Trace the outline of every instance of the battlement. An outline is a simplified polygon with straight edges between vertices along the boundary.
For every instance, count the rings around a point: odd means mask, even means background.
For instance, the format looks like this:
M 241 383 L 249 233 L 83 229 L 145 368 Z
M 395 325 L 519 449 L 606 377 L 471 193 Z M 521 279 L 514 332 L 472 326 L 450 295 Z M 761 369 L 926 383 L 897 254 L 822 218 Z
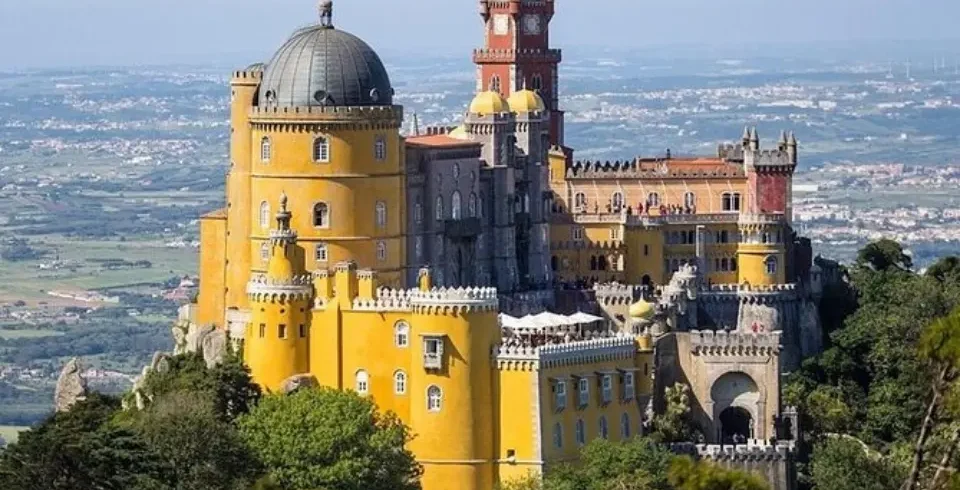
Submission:
M 764 294 L 772 294 L 786 292 L 797 292 L 798 286 L 794 283 L 788 284 L 759 285 L 739 284 L 723 284 L 701 285 L 698 289 L 703 292 L 714 293 L 741 293 Z
M 537 362 L 541 368 L 578 365 L 632 358 L 637 353 L 637 346 L 635 337 L 624 334 L 617 334 L 613 336 L 606 336 L 584 340 L 536 346 L 520 344 L 516 345 L 499 345 L 494 348 L 493 355 L 497 361 L 528 361 Z
M 280 280 L 269 278 L 264 274 L 255 274 L 247 284 L 247 295 L 252 301 L 265 302 L 300 300 L 309 300 L 313 295 L 312 276 L 308 275 L 294 277 L 288 280 Z
M 473 62 L 477 64 L 490 63 L 505 63 L 526 62 L 549 63 L 558 63 L 562 62 L 562 52 L 558 49 L 499 49 L 479 48 L 473 50 Z
M 719 159 L 697 158 L 682 159 L 676 158 L 636 158 L 632 160 L 599 161 L 581 160 L 568 165 L 566 175 L 568 179 L 675 179 L 693 178 L 716 179 L 744 178 L 746 174 L 743 167 L 738 164 Z
M 234 71 L 232 77 L 231 84 L 238 85 L 258 85 L 262 79 L 263 74 L 262 69 L 257 70 L 251 69 L 243 70 Z
M 410 291 L 409 300 L 415 311 L 427 313 L 449 309 L 468 311 L 496 311 L 499 306 L 497 288 L 473 287 L 462 287 L 460 288 L 434 288 L 427 290 L 414 289 Z
M 780 332 L 762 333 L 752 333 L 717 331 L 690 331 L 689 336 L 691 351 L 694 355 L 719 356 L 774 356 L 779 355 L 780 347 Z
M 730 461 L 745 462 L 768 461 L 787 461 L 794 456 L 795 448 L 792 442 L 781 442 L 775 445 L 771 445 L 761 441 L 756 444 L 724 445 L 710 444 L 675 443 L 670 446 L 673 453 L 695 456 L 701 459 L 713 461 Z
M 784 213 L 759 213 L 755 214 L 747 213 L 743 213 L 738 216 L 737 222 L 740 227 L 761 226 L 770 226 L 781 225 L 785 223 L 786 219 Z
M 399 128 L 403 119 L 403 107 L 398 105 L 391 106 L 314 106 L 302 107 L 258 106 L 250 108 L 249 117 L 253 123 L 307 122 L 338 123 L 371 122 L 387 123 Z
M 644 286 L 615 283 L 604 283 L 602 284 L 595 284 L 593 288 L 597 301 L 605 305 L 618 304 L 629 304 L 642 295 L 646 288 Z
M 377 291 L 377 297 L 373 299 L 367 298 L 355 298 L 352 305 L 353 310 L 363 311 L 392 312 L 406 312 L 412 310 L 412 305 L 410 300 L 413 294 L 413 290 L 404 290 L 396 289 L 382 288 Z

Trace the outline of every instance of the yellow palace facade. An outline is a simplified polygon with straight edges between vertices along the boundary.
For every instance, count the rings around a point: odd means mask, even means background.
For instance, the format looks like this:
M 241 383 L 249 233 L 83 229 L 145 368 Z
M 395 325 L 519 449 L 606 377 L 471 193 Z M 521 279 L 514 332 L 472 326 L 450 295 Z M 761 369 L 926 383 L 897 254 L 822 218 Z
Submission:
M 200 292 L 191 320 L 227 330 L 242 349 L 255 381 L 269 391 L 280 391 L 287 379 L 307 375 L 326 386 L 354 390 L 399 415 L 416 436 L 409 446 L 425 469 L 424 489 L 490 490 L 497 482 L 541 469 L 552 462 L 576 459 L 580 447 L 596 437 L 623 439 L 639 434 L 652 389 L 652 338 L 575 328 L 562 332 L 523 332 L 500 327 L 498 289 L 469 286 L 438 287 L 429 267 L 416 266 L 415 281 L 410 281 L 406 223 L 421 219 L 422 209 L 407 210 L 407 146 L 399 133 L 403 108 L 394 104 L 389 75 L 377 55 L 364 41 L 333 26 L 331 2 L 321 3 L 321 23 L 296 31 L 267 64 L 236 72 L 231 81 L 231 145 L 225 207 L 201 219 Z M 530 175 L 545 175 L 545 157 L 531 164 Z M 508 112 L 489 126 L 518 124 Z M 459 154 L 472 154 L 475 144 L 453 143 Z M 515 170 L 505 161 L 496 174 L 512 176 Z M 536 240 L 530 252 L 535 258 L 548 240 Z M 532 92 L 531 108 L 543 109 L 544 103 Z M 522 115 L 523 127 L 540 127 Z

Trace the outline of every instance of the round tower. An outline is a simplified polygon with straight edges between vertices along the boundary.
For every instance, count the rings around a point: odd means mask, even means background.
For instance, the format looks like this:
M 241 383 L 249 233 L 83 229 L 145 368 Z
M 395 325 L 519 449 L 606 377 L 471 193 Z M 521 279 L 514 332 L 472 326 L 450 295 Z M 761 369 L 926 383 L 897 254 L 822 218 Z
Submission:
M 252 271 L 264 272 L 268 263 L 270 200 L 284 189 L 290 192 L 289 207 L 295 210 L 292 227 L 298 231 L 308 270 L 327 269 L 338 262 L 355 261 L 360 268 L 374 270 L 385 286 L 403 286 L 405 207 L 401 138 L 402 106 L 393 105 L 393 90 L 389 76 L 377 53 L 361 39 L 334 26 L 332 4 L 322 3 L 320 23 L 296 31 L 267 64 L 260 83 L 257 107 L 251 109 L 250 122 L 252 129 L 251 211 L 248 217 L 251 236 Z
M 468 490 L 486 490 L 494 487 L 494 439 L 495 429 L 493 416 L 494 398 L 492 350 L 501 340 L 497 316 L 498 306 L 496 290 L 491 288 L 430 289 L 422 288 L 414 291 L 411 300 L 414 313 L 410 323 L 412 327 L 411 368 L 418 372 L 410 377 L 410 390 L 423 402 L 410 404 L 410 425 L 417 428 L 417 436 L 409 445 L 425 469 L 422 481 L 424 488 L 452 488 Z M 421 271 L 421 285 L 428 286 L 430 278 Z
M 784 216 L 780 214 L 760 214 L 756 215 L 742 214 L 739 220 L 739 228 L 740 238 L 737 250 L 737 257 L 738 283 L 759 286 L 786 283 L 785 277 L 786 263 L 785 227 Z
M 291 214 L 287 208 L 288 198 L 281 194 L 276 220 L 276 227 L 270 231 L 269 245 L 270 249 L 268 265 L 264 273 L 254 275 L 246 287 L 251 309 L 251 320 L 244 337 L 244 357 L 254 381 L 270 392 L 278 390 L 283 381 L 291 376 L 309 372 L 309 308 L 313 295 L 312 279 L 303 268 L 303 252 L 297 245 L 297 234 L 290 228 Z

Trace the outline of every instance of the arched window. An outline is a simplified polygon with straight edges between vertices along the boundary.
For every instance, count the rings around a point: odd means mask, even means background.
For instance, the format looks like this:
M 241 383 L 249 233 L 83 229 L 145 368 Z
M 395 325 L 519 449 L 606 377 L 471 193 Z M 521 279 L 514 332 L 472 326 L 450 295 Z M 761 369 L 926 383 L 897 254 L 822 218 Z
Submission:
M 602 271 L 606 271 L 608 268 L 608 260 L 606 256 L 601 255 L 598 259 L 598 269 Z
M 659 194 L 655 192 L 651 192 L 648 196 L 647 203 L 648 206 L 659 206 L 660 204 L 660 198 Z
M 313 146 L 313 161 L 323 163 L 329 162 L 330 153 L 329 142 L 328 138 L 322 136 L 318 136 L 314 139 Z
M 418 196 L 416 199 L 414 209 L 414 216 L 416 224 L 421 224 L 423 221 L 423 206 L 422 199 Z
M 270 246 L 269 242 L 263 242 L 261 245 L 260 256 L 261 254 L 261 260 L 265 261 L 269 260 L 270 256 Z
M 522 209 L 524 213 L 529 213 L 530 211 L 530 200 L 529 196 L 525 191 L 522 195 Z
M 375 140 L 374 149 L 374 156 L 377 161 L 384 161 L 386 158 L 386 142 L 384 136 L 378 135 Z
M 330 214 L 328 205 L 322 201 L 314 205 L 313 212 L 313 223 L 316 228 L 327 228 L 330 224 Z
M 554 425 L 553 432 L 553 438 L 554 446 L 559 449 L 563 447 L 563 435 L 562 426 L 559 422 Z
M 442 221 L 444 216 L 443 209 L 443 201 L 442 196 L 437 196 L 436 200 L 435 209 L 435 217 L 436 221 Z
M 730 270 L 735 272 L 736 270 L 737 272 L 737 259 L 735 258 L 730 258 Z
M 482 193 L 478 196 L 477 209 L 477 217 L 479 218 L 483 218 L 484 214 L 484 205 L 485 201 L 484 196 Z
M 409 336 L 410 328 L 408 323 L 402 320 L 395 323 L 395 343 L 396 347 L 401 348 L 405 348 L 409 347 Z
M 263 163 L 267 163 L 270 161 L 272 152 L 271 145 L 272 147 L 270 138 L 265 136 L 261 140 L 261 160 Z
M 451 198 L 451 211 L 452 219 L 457 220 L 461 219 L 461 205 L 462 207 L 461 199 L 461 195 L 458 191 L 454 191 Z
M 590 259 L 590 270 L 594 271 L 597 270 L 598 265 L 597 262 L 597 257 L 595 256 L 591 256 Z
M 386 260 L 387 256 L 387 249 L 385 241 L 378 241 L 376 244 L 376 250 L 377 260 L 382 262 Z
M 720 265 L 719 269 L 723 271 L 725 271 L 729 270 L 729 259 L 725 257 L 720 259 Z
M 375 223 L 378 228 L 383 228 L 387 226 L 387 204 L 383 201 L 377 201 L 375 208 Z
M 686 192 L 684 196 L 684 203 L 685 207 L 690 208 L 695 207 L 696 201 L 696 195 L 692 192 Z
M 608 437 L 608 425 L 607 420 L 605 416 L 601 416 L 599 420 L 598 427 L 598 434 L 600 438 L 607 439 Z
M 407 377 L 404 371 L 399 370 L 394 373 L 394 392 L 398 395 L 402 395 L 406 393 L 407 383 Z
M 621 439 L 629 439 L 631 435 L 630 420 L 630 416 L 626 413 L 621 414 L 620 427 L 620 431 Z
M 270 223 L 270 207 L 268 202 L 264 201 L 260 204 L 259 223 L 261 228 L 267 228 Z
M 471 193 L 469 197 L 468 204 L 468 212 L 470 218 L 478 218 L 477 197 L 475 193 Z
M 432 385 L 427 389 L 427 407 L 428 411 L 433 412 L 439 412 L 442 407 L 442 391 L 438 386 Z
M 581 192 L 575 193 L 574 204 L 574 210 L 578 212 L 582 212 L 586 210 L 587 202 L 585 194 Z
M 355 377 L 355 389 L 357 393 L 364 395 L 369 393 L 369 377 L 368 373 L 364 370 L 357 370 Z
M 489 89 L 490 91 L 500 93 L 501 91 L 501 81 L 499 75 L 493 75 L 490 80 Z
M 328 261 L 328 248 L 326 243 L 321 243 L 316 244 L 315 253 L 315 261 L 324 263 Z
M 531 87 L 533 91 L 539 91 L 543 89 L 543 77 L 538 73 L 532 76 Z
M 778 262 L 776 257 L 771 256 L 766 258 L 765 263 L 766 273 L 769 275 L 776 275 L 778 267 Z
M 460 168 L 459 164 L 455 163 L 452 168 L 453 178 L 455 180 L 459 179 L 460 175 Z
M 624 197 L 622 193 L 618 191 L 613 193 L 612 198 L 612 207 L 614 212 L 618 212 L 622 208 L 624 204 Z
M 585 426 L 583 421 L 578 419 L 575 426 L 575 433 L 576 441 L 579 446 L 585 445 L 586 434 L 585 433 Z

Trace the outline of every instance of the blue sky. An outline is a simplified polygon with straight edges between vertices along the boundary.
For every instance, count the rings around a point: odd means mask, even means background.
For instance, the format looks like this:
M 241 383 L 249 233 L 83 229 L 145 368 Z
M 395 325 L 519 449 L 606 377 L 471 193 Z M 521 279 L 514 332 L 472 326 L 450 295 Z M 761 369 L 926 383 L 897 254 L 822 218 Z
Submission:
M 5 68 L 132 64 L 238 62 L 267 58 L 295 27 L 316 21 L 315 0 L 0 0 L 0 72 Z M 717 45 L 766 44 L 785 42 L 877 40 L 944 40 L 945 48 L 957 52 L 955 25 L 960 19 L 960 0 L 557 0 L 558 14 L 553 23 L 554 41 L 562 47 L 603 46 L 644 47 L 675 44 Z M 410 55 L 424 49 L 447 54 L 464 53 L 482 40 L 476 0 L 336 0 L 336 24 L 368 40 L 377 50 Z

